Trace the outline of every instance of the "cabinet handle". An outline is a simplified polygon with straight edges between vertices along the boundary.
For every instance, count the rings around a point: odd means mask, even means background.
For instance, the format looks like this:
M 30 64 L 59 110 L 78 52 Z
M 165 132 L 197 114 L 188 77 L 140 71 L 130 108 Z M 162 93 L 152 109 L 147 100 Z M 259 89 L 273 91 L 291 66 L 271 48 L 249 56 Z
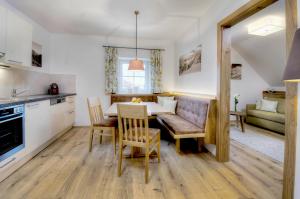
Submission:
M 30 108 L 34 108 L 39 106 L 39 103 L 35 103 L 37 104 L 28 104 L 27 107 Z
M 16 160 L 15 156 L 14 158 L 13 158 L 4 164 L 0 166 L 0 170 L 1 169 L 5 167 L 9 164 Z
M 23 63 L 19 61 L 9 60 L 7 61 L 19 64 L 21 64 Z
M 76 111 L 70 111 L 69 114 L 72 114 Z
M 23 118 L 22 114 L 21 116 L 15 117 L 9 119 L 3 120 L 0 121 L 0 124 L 14 120 L 21 118 Z

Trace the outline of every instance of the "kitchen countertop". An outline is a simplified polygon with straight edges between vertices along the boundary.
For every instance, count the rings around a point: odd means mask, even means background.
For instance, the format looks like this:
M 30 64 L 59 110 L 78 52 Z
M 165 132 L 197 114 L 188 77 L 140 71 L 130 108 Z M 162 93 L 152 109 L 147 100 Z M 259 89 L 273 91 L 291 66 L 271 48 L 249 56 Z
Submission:
M 2 108 L 15 105 L 24 104 L 28 103 L 41 101 L 58 98 L 70 96 L 74 96 L 77 94 L 75 93 L 61 93 L 63 94 L 55 95 L 41 95 L 23 96 L 17 97 L 13 99 L 1 99 L 0 97 L 0 108 Z

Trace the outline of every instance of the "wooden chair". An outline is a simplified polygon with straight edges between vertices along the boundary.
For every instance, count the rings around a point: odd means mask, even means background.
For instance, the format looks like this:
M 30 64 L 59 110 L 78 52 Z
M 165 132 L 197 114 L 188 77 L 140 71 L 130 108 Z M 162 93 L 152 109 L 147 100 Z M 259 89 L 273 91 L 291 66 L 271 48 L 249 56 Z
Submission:
M 119 135 L 119 153 L 118 172 L 118 176 L 121 176 L 122 170 L 121 172 L 122 167 L 123 149 L 127 146 L 145 148 L 145 182 L 148 183 L 149 163 L 149 155 L 156 147 L 157 149 L 158 162 L 160 162 L 160 129 L 155 129 L 149 128 L 148 120 L 147 107 L 143 105 L 132 105 L 118 104 L 117 107 L 118 113 Z
M 114 154 L 116 154 L 116 132 L 117 122 L 118 124 L 117 118 L 109 118 L 105 119 L 103 113 L 100 100 L 98 97 L 93 97 L 87 99 L 88 106 L 90 119 L 91 123 L 90 130 L 89 151 L 91 152 L 92 148 L 94 131 L 98 131 L 100 134 L 100 141 L 99 139 L 100 145 L 102 142 L 102 136 L 112 136 L 112 138 Z

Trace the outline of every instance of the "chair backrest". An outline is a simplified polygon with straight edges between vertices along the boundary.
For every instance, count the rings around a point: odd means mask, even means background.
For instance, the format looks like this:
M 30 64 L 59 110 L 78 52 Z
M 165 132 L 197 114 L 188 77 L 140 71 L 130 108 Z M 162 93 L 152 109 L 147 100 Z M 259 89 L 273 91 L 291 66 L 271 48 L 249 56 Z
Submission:
M 117 107 L 118 113 L 119 135 L 123 140 L 131 142 L 142 143 L 149 142 L 149 126 L 148 121 L 147 106 L 145 105 L 134 105 L 118 104 Z
M 102 112 L 101 102 L 99 97 L 89 97 L 87 100 L 89 112 L 90 120 L 92 125 L 101 123 L 104 119 L 103 110 Z

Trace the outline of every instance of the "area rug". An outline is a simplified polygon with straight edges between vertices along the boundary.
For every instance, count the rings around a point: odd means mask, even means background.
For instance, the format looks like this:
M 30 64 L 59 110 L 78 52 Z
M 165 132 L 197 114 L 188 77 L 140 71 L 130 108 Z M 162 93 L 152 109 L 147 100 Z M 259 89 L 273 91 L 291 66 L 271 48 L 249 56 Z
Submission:
M 231 126 L 230 131 L 230 138 L 257 151 L 266 155 L 277 161 L 282 162 L 284 161 L 284 141 L 283 136 L 272 135 L 272 132 L 269 133 L 265 130 L 251 126 L 247 125 L 246 124 L 245 133 L 241 132 L 241 130 L 236 127 Z

